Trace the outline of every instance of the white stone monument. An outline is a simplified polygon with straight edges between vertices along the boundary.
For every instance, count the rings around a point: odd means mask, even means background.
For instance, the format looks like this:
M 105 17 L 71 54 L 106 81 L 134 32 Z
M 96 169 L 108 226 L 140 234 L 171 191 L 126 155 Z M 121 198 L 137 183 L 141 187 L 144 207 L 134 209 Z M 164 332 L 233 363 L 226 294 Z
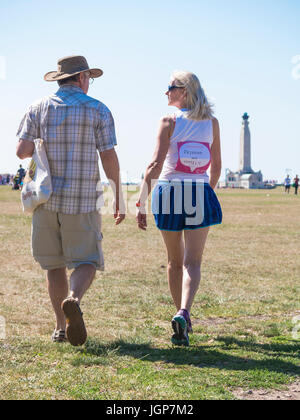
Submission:
M 240 157 L 239 172 L 232 172 L 229 168 L 226 172 L 226 176 L 225 185 L 232 188 L 245 188 L 247 189 L 264 188 L 263 177 L 261 171 L 257 172 L 253 172 L 251 165 L 251 135 L 249 127 L 249 116 L 246 112 L 243 117 L 240 141 Z
M 246 112 L 243 116 L 243 120 L 240 139 L 240 163 L 239 172 L 243 173 L 244 174 L 253 173 L 253 171 L 251 167 L 251 136 L 249 126 L 249 117 L 247 113 Z

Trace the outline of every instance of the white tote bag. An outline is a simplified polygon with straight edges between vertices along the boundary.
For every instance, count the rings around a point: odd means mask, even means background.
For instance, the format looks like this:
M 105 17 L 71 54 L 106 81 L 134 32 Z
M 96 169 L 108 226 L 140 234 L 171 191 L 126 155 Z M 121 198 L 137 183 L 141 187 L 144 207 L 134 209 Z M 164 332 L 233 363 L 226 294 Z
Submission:
M 32 213 L 40 205 L 48 201 L 52 193 L 52 185 L 49 165 L 43 141 L 42 139 L 37 139 L 34 141 L 35 145 L 35 150 L 23 182 L 23 186 L 21 194 L 21 199 L 23 207 L 23 211 Z

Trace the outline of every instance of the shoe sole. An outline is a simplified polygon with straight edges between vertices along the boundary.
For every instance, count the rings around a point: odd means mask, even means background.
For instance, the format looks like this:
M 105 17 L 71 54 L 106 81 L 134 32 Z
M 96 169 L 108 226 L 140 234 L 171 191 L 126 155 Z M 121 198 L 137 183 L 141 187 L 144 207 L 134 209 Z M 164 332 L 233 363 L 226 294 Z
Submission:
M 69 299 L 64 301 L 62 305 L 62 309 L 64 313 L 67 320 L 66 336 L 71 345 L 76 347 L 81 346 L 86 342 L 87 338 L 87 333 L 82 315 L 79 307 L 77 303 L 74 299 Z
M 52 342 L 55 343 L 62 344 L 67 343 L 67 340 L 65 339 L 52 339 Z
M 52 335 L 51 339 L 53 343 L 66 343 L 67 341 L 67 339 L 66 338 L 62 339 L 63 338 L 54 338 Z
M 183 346 L 189 346 L 189 338 L 187 328 L 187 323 L 184 317 L 180 316 L 175 316 L 172 321 L 172 326 L 174 333 L 174 334 L 171 340 L 173 344 Z

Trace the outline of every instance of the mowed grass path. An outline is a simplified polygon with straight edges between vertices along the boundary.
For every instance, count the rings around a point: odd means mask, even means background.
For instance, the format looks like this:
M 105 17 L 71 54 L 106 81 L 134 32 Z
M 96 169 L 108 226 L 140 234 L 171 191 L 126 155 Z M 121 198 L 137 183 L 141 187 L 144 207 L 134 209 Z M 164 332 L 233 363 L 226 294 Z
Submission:
M 166 253 L 160 236 L 150 215 L 147 234 L 137 230 L 134 217 L 129 214 L 124 224 L 116 228 L 111 216 L 104 216 L 104 245 L 106 268 L 105 274 L 98 274 L 94 284 L 84 299 L 82 306 L 90 338 L 83 348 L 72 348 L 69 344 L 55 345 L 49 340 L 55 323 L 45 284 L 44 274 L 30 256 L 30 231 L 31 217 L 21 213 L 19 192 L 12 191 L 6 187 L 0 187 L 0 222 L 1 242 L 0 265 L 0 316 L 5 317 L 7 338 L 0 342 L 0 399 L 179 399 L 234 399 L 235 389 L 282 389 L 299 378 L 299 342 L 292 335 L 294 317 L 299 315 L 300 269 L 299 239 L 300 223 L 300 197 L 284 195 L 282 188 L 266 191 L 220 190 L 218 194 L 224 210 L 224 224 L 211 229 L 204 257 L 202 283 L 193 308 L 194 331 L 190 348 L 174 348 L 170 343 L 171 329 L 169 324 L 174 312 L 166 280 Z

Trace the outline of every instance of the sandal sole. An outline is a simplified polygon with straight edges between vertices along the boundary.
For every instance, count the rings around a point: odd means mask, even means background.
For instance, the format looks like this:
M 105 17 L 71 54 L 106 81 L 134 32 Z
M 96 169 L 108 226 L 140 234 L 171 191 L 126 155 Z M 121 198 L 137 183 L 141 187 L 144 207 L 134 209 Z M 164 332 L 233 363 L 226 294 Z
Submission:
M 86 342 L 87 338 L 87 333 L 82 315 L 79 307 L 77 303 L 74 299 L 69 299 L 64 301 L 62 305 L 62 309 L 66 317 L 67 321 L 66 335 L 71 345 L 76 347 L 81 346 Z

